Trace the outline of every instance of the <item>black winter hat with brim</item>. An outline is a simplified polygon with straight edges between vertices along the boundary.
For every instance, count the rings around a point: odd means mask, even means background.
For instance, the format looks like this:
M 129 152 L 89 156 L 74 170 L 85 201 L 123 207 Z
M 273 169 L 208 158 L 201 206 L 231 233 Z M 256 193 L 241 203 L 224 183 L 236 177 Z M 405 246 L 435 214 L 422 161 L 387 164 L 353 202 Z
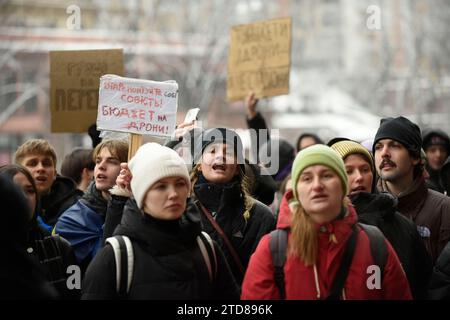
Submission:
M 388 118 L 384 118 L 380 120 L 380 126 L 377 132 L 375 137 L 374 142 L 372 149 L 373 154 L 375 154 L 375 146 L 377 142 L 383 139 L 391 139 L 401 143 L 407 149 L 412 152 L 420 158 L 420 152 L 422 145 L 422 138 L 420 128 L 416 124 L 412 122 L 408 119 L 402 116 L 395 118 L 390 117 Z
M 201 156 L 207 147 L 212 144 L 219 143 L 223 143 L 228 145 L 232 147 L 234 151 L 237 158 L 237 163 L 243 165 L 245 162 L 244 158 L 243 145 L 240 137 L 234 130 L 226 128 L 212 128 L 206 130 L 202 132 L 200 136 L 196 137 L 196 142 L 195 155 L 194 159 L 197 164 L 201 157 Z

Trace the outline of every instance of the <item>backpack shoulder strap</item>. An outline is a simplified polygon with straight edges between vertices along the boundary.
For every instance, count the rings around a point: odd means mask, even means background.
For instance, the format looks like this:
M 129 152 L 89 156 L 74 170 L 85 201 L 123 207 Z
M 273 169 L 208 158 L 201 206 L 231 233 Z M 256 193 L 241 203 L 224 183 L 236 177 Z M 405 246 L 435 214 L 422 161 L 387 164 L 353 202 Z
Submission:
M 358 223 L 366 233 L 370 241 L 370 246 L 371 254 L 373 258 L 375 263 L 380 269 L 381 273 L 382 279 L 384 274 L 384 269 L 387 261 L 388 255 L 388 251 L 387 246 L 385 241 L 385 237 L 381 231 L 375 226 L 370 225 L 361 223 Z
M 217 258 L 213 242 L 210 236 L 206 232 L 202 231 L 200 235 L 197 238 L 197 243 L 206 265 L 207 266 L 210 282 L 212 282 L 215 280 L 217 273 Z
M 130 240 L 127 236 L 115 236 L 106 239 L 106 243 L 110 244 L 114 252 L 115 261 L 116 267 L 116 291 L 120 296 L 124 296 L 128 293 L 130 289 L 133 276 L 134 264 L 134 253 L 132 244 Z M 121 276 L 124 274 L 125 276 Z
M 288 231 L 285 229 L 275 229 L 270 234 L 270 240 L 269 244 L 270 250 L 272 257 L 273 265 L 275 270 L 274 275 L 275 282 L 279 290 L 280 295 L 280 299 L 285 300 L 285 291 L 284 270 L 284 266 L 286 259 L 286 255 L 288 239 Z
M 356 246 L 358 235 L 358 231 L 355 225 L 353 225 L 351 230 L 351 234 L 346 243 L 343 252 L 342 260 L 331 287 L 330 292 L 326 299 L 329 300 L 339 300 L 343 291 L 350 267 L 352 263 Z

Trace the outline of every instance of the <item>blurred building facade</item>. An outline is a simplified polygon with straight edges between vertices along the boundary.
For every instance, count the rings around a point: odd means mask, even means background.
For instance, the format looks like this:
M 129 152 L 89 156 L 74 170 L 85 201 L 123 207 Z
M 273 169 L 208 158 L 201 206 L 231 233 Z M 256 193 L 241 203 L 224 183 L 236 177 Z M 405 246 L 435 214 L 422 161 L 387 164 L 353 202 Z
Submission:
M 432 4 L 424 0 L 292 0 L 263 1 L 259 0 L 170 1 L 150 0 L 75 1 L 81 15 L 80 29 L 72 29 L 66 24 L 73 11 L 67 11 L 73 1 L 14 0 L 0 2 L 0 163 L 9 162 L 17 146 L 30 137 L 42 137 L 52 141 L 60 159 L 74 147 L 91 145 L 86 134 L 50 134 L 48 51 L 112 48 L 124 48 L 126 76 L 156 80 L 175 79 L 180 85 L 179 109 L 181 118 L 188 108 L 201 107 L 200 117 L 210 126 L 246 127 L 244 106 L 241 101 L 231 104 L 226 101 L 226 72 L 229 28 L 234 25 L 288 16 L 293 20 L 292 41 L 291 94 L 280 98 L 262 99 L 260 109 L 266 117 L 269 127 L 281 129 L 281 134 L 293 142 L 302 131 L 315 131 L 328 139 L 335 135 L 343 135 L 339 128 L 333 128 L 330 118 L 319 119 L 316 126 L 303 126 L 301 121 L 287 121 L 282 118 L 308 117 L 318 113 L 331 113 L 339 111 L 341 117 L 354 118 L 356 113 L 346 102 L 350 99 L 337 99 L 330 102 L 326 98 L 338 92 L 350 97 L 370 119 L 383 116 L 404 114 L 419 122 L 423 126 L 432 126 L 450 130 L 450 115 L 448 111 L 450 80 L 450 50 L 445 45 L 450 29 L 450 5 L 444 0 L 437 0 Z M 375 22 L 378 14 L 381 28 L 371 27 L 370 23 Z M 372 120 L 374 129 L 379 124 Z

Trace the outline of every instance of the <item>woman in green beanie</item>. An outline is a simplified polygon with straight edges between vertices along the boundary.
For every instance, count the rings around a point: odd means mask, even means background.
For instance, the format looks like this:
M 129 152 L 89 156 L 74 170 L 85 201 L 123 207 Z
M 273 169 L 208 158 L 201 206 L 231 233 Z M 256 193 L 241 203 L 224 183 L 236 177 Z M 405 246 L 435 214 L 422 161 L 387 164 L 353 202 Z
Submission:
M 315 145 L 299 152 L 292 167 L 292 192 L 288 192 L 285 197 L 292 202 L 283 201 L 280 213 L 285 219 L 280 219 L 277 228 L 287 230 L 287 248 L 285 252 L 274 252 L 272 237 L 280 234 L 279 230 L 263 237 L 249 263 L 242 287 L 242 299 L 387 299 L 411 299 L 410 287 L 397 256 L 388 241 L 384 239 L 387 250 L 386 262 L 382 273 L 372 257 L 369 238 L 365 230 L 357 224 L 357 214 L 346 197 L 348 190 L 348 181 L 343 161 L 339 155 L 329 147 L 322 145 Z M 285 260 L 275 276 L 274 259 L 277 254 L 285 255 Z

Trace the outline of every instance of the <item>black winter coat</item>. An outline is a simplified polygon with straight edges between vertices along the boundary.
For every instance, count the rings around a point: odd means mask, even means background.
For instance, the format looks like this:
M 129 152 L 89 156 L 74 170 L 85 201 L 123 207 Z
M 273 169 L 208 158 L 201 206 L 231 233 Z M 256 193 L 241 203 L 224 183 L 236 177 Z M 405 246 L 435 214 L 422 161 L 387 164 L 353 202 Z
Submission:
M 445 247 L 441 253 L 434 268 L 430 283 L 429 298 L 435 300 L 450 300 L 450 241 Z
M 450 196 L 450 156 L 449 156 L 444 163 L 443 167 L 442 167 L 440 172 L 441 184 L 443 189 L 443 193 L 449 196 Z
M 441 172 L 441 170 L 436 171 L 431 168 L 432 167 L 427 166 L 426 169 L 429 175 L 429 179 L 426 179 L 426 184 L 429 189 L 434 190 L 440 193 L 444 193 L 445 191 L 444 187 L 442 183 Z
M 57 176 L 50 189 L 50 193 L 46 195 L 42 195 L 40 199 L 40 210 L 39 214 L 42 218 L 44 222 L 48 225 L 53 227 L 56 223 L 60 215 L 75 203 L 83 194 L 83 192 L 77 189 L 75 183 L 71 179 L 61 176 Z
M 244 216 L 244 195 L 242 194 L 239 180 L 232 183 L 224 185 L 218 185 L 207 183 L 197 183 L 194 188 L 196 199 L 214 216 L 217 223 L 222 229 L 230 241 L 237 253 L 244 268 L 246 269 L 251 255 L 253 254 L 261 238 L 275 228 L 276 222 L 275 218 L 271 211 L 267 206 L 256 200 L 250 212 L 250 216 L 247 221 Z M 240 271 L 224 241 L 206 217 L 202 211 L 202 222 L 203 230 L 207 232 L 219 245 L 223 251 L 234 275 L 239 285 L 243 282 L 243 275 Z
M 358 214 L 358 220 L 363 223 L 376 226 L 380 229 L 392 245 L 398 256 L 407 276 L 414 299 L 425 299 L 427 295 L 427 290 L 432 268 L 432 262 L 414 223 L 396 211 L 396 199 L 391 195 L 387 193 L 373 194 L 362 192 L 350 198 Z
M 121 223 L 115 230 L 114 235 L 125 235 L 129 237 L 133 245 L 135 259 L 132 284 L 127 299 L 167 300 L 214 299 L 239 299 L 239 290 L 223 255 L 215 243 L 218 269 L 215 281 L 211 284 L 206 265 L 200 252 L 196 239 L 201 231 L 200 220 L 197 210 L 188 210 L 181 219 L 172 221 L 162 221 L 143 213 L 138 209 L 135 201 L 131 198 L 125 206 Z M 113 249 L 107 244 L 93 259 L 87 270 L 82 288 L 82 299 L 115 299 L 119 298 L 116 292 L 116 270 Z
M 26 251 L 26 245 L 29 239 L 29 212 L 30 208 L 22 190 L 7 177 L 0 175 L 0 200 L 2 204 L 2 219 L 0 237 L 0 251 L 2 255 L 0 266 L 0 300 L 35 299 L 57 299 L 57 293 L 53 287 L 49 284 L 45 276 L 43 269 Z

